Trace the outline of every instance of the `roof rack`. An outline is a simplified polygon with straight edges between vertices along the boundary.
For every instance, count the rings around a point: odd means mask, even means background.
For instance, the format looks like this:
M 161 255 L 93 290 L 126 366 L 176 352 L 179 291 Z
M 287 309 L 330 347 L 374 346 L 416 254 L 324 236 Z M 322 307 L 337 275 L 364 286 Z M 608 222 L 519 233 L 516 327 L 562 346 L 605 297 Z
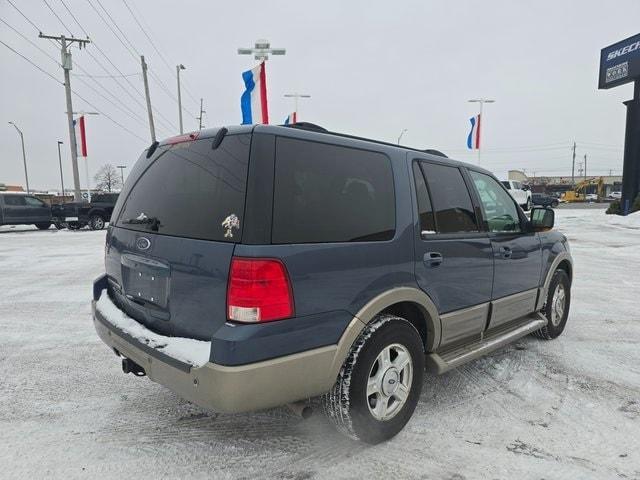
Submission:
M 379 144 L 401 148 L 442 157 L 449 158 L 446 154 L 434 149 L 421 149 L 399 145 L 388 142 L 342 133 L 338 132 L 330 131 L 325 128 L 313 123 L 305 122 L 299 122 L 294 124 L 280 125 L 285 127 L 324 133 L 347 138 L 365 141 Z

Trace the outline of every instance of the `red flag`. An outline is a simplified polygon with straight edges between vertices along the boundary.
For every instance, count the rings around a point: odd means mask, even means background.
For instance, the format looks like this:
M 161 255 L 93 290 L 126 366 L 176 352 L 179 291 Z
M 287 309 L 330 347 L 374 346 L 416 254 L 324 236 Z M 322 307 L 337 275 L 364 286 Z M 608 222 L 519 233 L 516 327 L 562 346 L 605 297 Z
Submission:
M 86 132 L 85 134 L 85 119 L 84 115 L 80 117 L 79 122 L 80 129 L 81 145 L 81 152 L 83 157 L 87 157 Z

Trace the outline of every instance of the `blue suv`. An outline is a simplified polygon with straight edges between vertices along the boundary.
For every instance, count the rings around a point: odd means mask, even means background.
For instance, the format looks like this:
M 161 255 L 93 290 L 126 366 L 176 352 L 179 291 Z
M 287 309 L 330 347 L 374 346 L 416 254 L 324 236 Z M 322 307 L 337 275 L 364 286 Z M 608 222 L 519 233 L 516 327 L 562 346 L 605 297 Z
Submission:
M 566 237 L 553 230 L 554 210 L 534 207 L 528 219 L 503 186 L 488 170 L 448 159 L 437 151 L 424 151 L 331 132 L 308 123 L 292 127 L 260 125 L 205 130 L 153 144 L 137 161 L 115 206 L 106 237 L 105 274 L 94 283 L 93 320 L 99 337 L 121 357 L 123 370 L 161 383 L 197 405 L 220 412 L 240 412 L 286 405 L 306 413 L 309 399 L 319 397 L 329 418 L 346 434 L 374 444 L 399 433 L 413 413 L 421 393 L 424 369 L 441 374 L 530 333 L 549 340 L 561 335 L 568 317 L 573 266 Z

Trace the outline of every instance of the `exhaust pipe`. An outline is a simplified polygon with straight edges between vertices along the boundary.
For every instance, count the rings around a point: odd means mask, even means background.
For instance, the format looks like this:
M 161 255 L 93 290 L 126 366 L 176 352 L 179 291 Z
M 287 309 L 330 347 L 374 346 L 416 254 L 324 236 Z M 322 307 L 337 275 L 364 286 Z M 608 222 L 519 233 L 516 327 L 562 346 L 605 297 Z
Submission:
M 307 419 L 311 417 L 313 413 L 313 407 L 308 403 L 304 401 L 300 401 L 296 402 L 287 404 L 288 409 L 297 416 L 303 419 Z
M 141 377 L 146 375 L 145 369 L 133 361 L 127 358 L 123 358 L 122 363 L 122 371 L 126 374 L 131 373 L 137 376 Z

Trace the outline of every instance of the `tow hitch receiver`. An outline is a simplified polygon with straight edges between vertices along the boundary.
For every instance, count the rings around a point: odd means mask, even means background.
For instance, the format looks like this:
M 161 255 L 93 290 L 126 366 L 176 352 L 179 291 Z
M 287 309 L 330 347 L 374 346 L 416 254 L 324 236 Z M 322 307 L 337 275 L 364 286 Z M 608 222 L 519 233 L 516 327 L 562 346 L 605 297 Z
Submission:
M 145 369 L 133 361 L 127 358 L 123 358 L 122 363 L 122 369 L 125 374 L 131 373 L 137 376 L 141 377 L 146 375 Z

